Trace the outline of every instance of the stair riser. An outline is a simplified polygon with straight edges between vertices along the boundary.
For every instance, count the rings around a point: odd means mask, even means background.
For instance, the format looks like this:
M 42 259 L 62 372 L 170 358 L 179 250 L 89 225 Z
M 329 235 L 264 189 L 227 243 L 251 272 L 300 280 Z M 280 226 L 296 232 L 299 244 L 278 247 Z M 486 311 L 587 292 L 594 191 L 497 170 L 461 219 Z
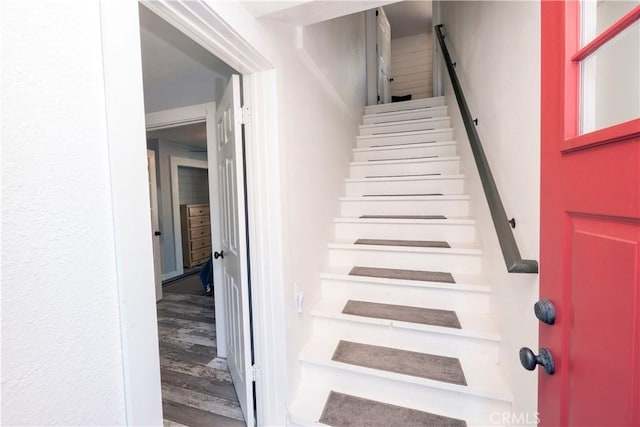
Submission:
M 458 311 L 470 311 L 487 312 L 489 308 L 489 294 L 485 292 L 477 292 L 454 289 L 446 289 L 425 287 L 405 286 L 390 284 L 364 282 L 348 280 L 338 280 L 322 279 L 322 295 L 327 298 L 340 298 L 382 302 L 390 304 L 404 305 L 429 306 Z
M 403 159 L 427 156 L 456 156 L 456 144 L 440 145 L 434 145 L 438 143 L 434 143 L 432 146 L 407 148 L 388 150 L 362 151 L 354 151 L 354 161 L 384 160 L 387 159 Z
M 409 102 L 395 103 L 379 104 L 365 107 L 365 115 L 369 115 L 379 113 L 384 113 L 394 111 L 406 111 L 406 110 L 430 107 L 444 106 L 445 102 L 443 97 L 435 97 L 431 98 L 426 98 L 417 100 L 413 100 Z
M 380 325 L 314 316 L 313 319 L 314 335 L 328 338 L 332 338 L 338 335 L 344 340 L 359 342 L 367 342 L 368 344 L 399 348 L 412 351 L 437 354 L 445 354 L 451 357 L 461 357 L 468 356 L 491 363 L 497 363 L 499 347 L 497 341 L 451 335 L 440 333 L 392 327 L 387 325 Z
M 357 148 L 375 147 L 393 145 L 417 143 L 425 143 L 437 141 L 453 141 L 453 134 L 452 130 L 444 130 L 442 131 L 437 131 L 424 134 L 410 135 L 402 135 L 379 137 L 370 136 L 360 137 L 357 138 Z
M 403 194 L 407 193 L 414 194 L 426 193 L 424 194 L 437 193 L 448 195 L 453 194 L 463 194 L 463 179 L 445 179 L 416 181 L 389 181 L 359 182 L 346 182 L 346 196 L 359 196 L 367 194 Z
M 469 255 L 438 253 L 422 253 L 398 251 L 391 251 L 356 249 L 341 249 L 331 248 L 329 252 L 329 264 L 333 266 L 371 266 L 383 268 L 453 272 L 476 274 L 481 273 L 481 255 Z
M 431 119 L 425 122 L 410 123 L 400 122 L 393 122 L 388 124 L 378 125 L 364 125 L 360 126 L 360 131 L 359 135 L 363 136 L 366 135 L 377 135 L 390 133 L 432 130 L 444 128 L 448 128 L 450 126 L 450 122 L 449 118 L 437 118 Z
M 383 400 L 390 403 L 395 403 L 421 410 L 434 412 L 434 407 L 474 424 L 492 425 L 491 420 L 491 412 L 511 412 L 511 405 L 503 401 L 447 390 L 385 378 L 381 378 L 364 373 L 350 371 L 343 369 L 303 362 L 301 372 L 302 380 L 311 383 L 326 384 L 334 390 L 378 401 Z
M 443 117 L 447 116 L 447 107 L 433 107 L 433 108 L 418 110 L 412 110 L 384 115 L 377 115 L 363 116 L 363 124 L 378 124 L 391 122 L 405 120 L 428 119 L 430 118 Z
M 443 174 L 458 174 L 459 170 L 459 160 L 433 160 L 429 161 L 413 162 L 395 164 L 379 164 L 375 162 L 371 162 L 371 164 L 359 164 L 350 166 L 350 178 L 361 178 L 375 176 L 396 176 L 418 174 L 440 173 Z
M 469 204 L 467 200 L 417 200 L 391 201 L 369 200 L 364 200 L 360 201 L 341 201 L 341 215 L 345 217 L 358 217 L 362 215 L 443 215 L 447 217 L 467 217 L 469 212 Z
M 470 243 L 475 241 L 474 225 L 468 225 L 421 224 L 410 224 L 366 223 L 336 223 L 336 239 L 341 240 L 356 239 L 360 238 L 379 239 L 428 240 L 436 240 L 447 241 L 451 243 Z

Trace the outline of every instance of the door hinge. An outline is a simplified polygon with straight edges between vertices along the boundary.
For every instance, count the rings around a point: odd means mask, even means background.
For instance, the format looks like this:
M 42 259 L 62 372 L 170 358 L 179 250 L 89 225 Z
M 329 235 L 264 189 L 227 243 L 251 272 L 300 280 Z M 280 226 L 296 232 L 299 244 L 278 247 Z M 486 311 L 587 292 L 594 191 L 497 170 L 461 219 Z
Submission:
M 375 12 L 375 16 L 378 16 L 379 15 L 379 11 L 377 9 Z
M 247 124 L 250 122 L 251 116 L 249 107 L 245 105 L 239 108 L 237 114 L 238 112 L 238 116 L 240 123 L 241 124 Z
M 258 379 L 260 372 L 259 366 L 255 365 L 255 364 L 251 366 L 251 378 L 253 382 L 256 382 Z

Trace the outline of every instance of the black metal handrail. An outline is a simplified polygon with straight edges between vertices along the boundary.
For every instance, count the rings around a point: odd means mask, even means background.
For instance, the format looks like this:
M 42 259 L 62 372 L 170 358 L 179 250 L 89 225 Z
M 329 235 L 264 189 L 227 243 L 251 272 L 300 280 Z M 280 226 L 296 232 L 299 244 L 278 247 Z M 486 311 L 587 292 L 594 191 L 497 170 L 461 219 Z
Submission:
M 455 71 L 455 67 L 444 41 L 445 37 L 442 32 L 443 24 L 435 26 L 436 33 L 459 107 L 484 190 L 505 262 L 509 273 L 538 273 L 538 264 L 537 260 L 522 259 L 501 199 L 488 162 L 470 112 L 459 81 Z

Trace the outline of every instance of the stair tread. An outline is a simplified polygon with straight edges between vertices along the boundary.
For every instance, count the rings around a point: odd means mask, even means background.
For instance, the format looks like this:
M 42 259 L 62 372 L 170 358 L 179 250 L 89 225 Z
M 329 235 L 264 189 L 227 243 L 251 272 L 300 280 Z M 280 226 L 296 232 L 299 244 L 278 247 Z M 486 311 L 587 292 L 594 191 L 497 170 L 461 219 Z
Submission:
M 469 195 L 460 195 L 456 194 L 454 195 L 446 195 L 424 196 L 371 196 L 367 197 L 361 196 L 346 196 L 340 197 L 340 201 L 396 201 L 419 200 L 429 201 L 430 200 L 436 201 L 441 200 L 469 200 Z
M 430 253 L 445 253 L 467 255 L 481 255 L 481 251 L 474 243 L 454 242 L 449 243 L 445 242 L 449 246 L 438 245 L 430 245 L 428 244 L 435 241 L 419 240 L 380 239 L 379 239 L 337 239 L 327 245 L 331 249 L 360 250 L 383 251 L 417 252 Z M 357 240 L 362 240 L 363 242 L 357 244 Z M 366 242 L 369 240 L 377 242 Z
M 500 337 L 496 330 L 493 322 L 487 313 L 474 312 L 457 310 L 444 309 L 436 305 L 431 304 L 427 307 L 416 305 L 414 301 L 407 301 L 405 306 L 394 304 L 394 306 L 407 307 L 414 309 L 438 310 L 451 311 L 455 313 L 461 328 L 454 328 L 432 324 L 411 322 L 406 320 L 372 317 L 344 312 L 345 307 L 351 298 L 327 298 L 319 301 L 311 311 L 311 316 L 326 318 L 397 328 L 429 332 L 435 332 L 444 334 L 483 339 L 498 342 Z M 363 303 L 386 305 L 386 302 L 374 301 L 365 301 L 361 299 L 354 299 Z
M 360 183 L 383 182 L 410 181 L 427 181 L 450 180 L 459 180 L 464 179 L 464 175 L 458 174 L 414 174 L 412 175 L 401 175 L 379 176 L 369 176 L 362 178 L 346 178 L 344 182 L 351 183 Z
M 297 397 L 292 403 L 290 410 L 292 420 L 296 425 L 313 426 L 326 426 L 318 422 L 331 391 L 342 392 L 364 398 L 426 412 L 457 419 L 466 419 L 467 427 L 486 427 L 487 422 L 474 422 L 465 417 L 464 408 L 457 406 L 436 406 L 430 401 L 421 401 L 419 407 L 408 402 L 406 396 L 400 395 L 390 396 L 378 388 L 361 389 L 355 383 L 350 390 L 346 390 L 341 387 L 332 387 L 319 383 L 305 384 L 298 390 Z M 495 409 L 489 403 L 486 408 L 490 412 Z M 408 425 L 421 425 L 413 423 Z
M 459 385 L 468 386 L 462 367 L 458 358 L 412 351 L 345 340 L 339 340 L 335 348 L 331 360 L 352 365 L 389 372 Z
M 399 120 L 387 122 L 371 124 L 365 124 L 359 125 L 359 129 L 366 129 L 383 127 L 388 126 L 419 123 L 428 123 L 441 120 L 448 120 L 451 118 L 448 116 L 444 116 L 440 117 L 435 117 L 415 119 Z
M 339 426 L 351 426 L 370 425 L 372 421 L 381 425 L 436 425 L 440 427 L 466 427 L 467 423 L 463 420 L 441 416 L 431 413 L 362 398 L 347 394 L 331 391 L 326 401 L 319 421 L 328 425 Z
M 486 293 L 490 292 L 491 288 L 485 284 L 484 279 L 481 275 L 475 274 L 452 272 L 451 273 L 456 283 L 448 283 L 429 281 L 383 278 L 367 276 L 357 276 L 347 274 L 351 271 L 351 267 L 331 265 L 325 268 L 325 272 L 321 273 L 321 279 L 328 280 L 334 280 L 385 285 L 433 288 L 452 290 L 463 290 Z
M 367 139 L 382 139 L 399 136 L 424 135 L 440 133 L 445 132 L 453 132 L 453 128 L 439 128 L 435 129 L 414 131 L 397 132 L 378 134 L 370 135 L 360 135 L 356 136 L 356 140 Z
M 423 247 L 451 248 L 448 242 L 442 241 L 409 240 L 389 239 L 359 239 L 354 242 L 354 244 L 359 245 L 370 245 L 393 246 Z
M 442 196 L 445 194 L 441 193 L 408 193 L 404 194 L 363 194 L 362 197 L 404 197 L 425 196 Z
M 341 312 L 342 314 L 382 319 L 444 327 L 450 328 L 461 329 L 460 321 L 455 311 L 403 305 L 381 303 L 349 299 L 344 306 Z
M 404 113 L 408 111 L 411 112 L 429 112 L 437 110 L 442 110 L 447 109 L 447 106 L 432 106 L 430 107 L 421 107 L 409 110 L 392 111 L 380 113 L 364 114 L 362 119 L 366 118 L 370 119 L 381 118 L 387 117 Z
M 432 159 L 441 157 L 442 156 L 435 155 L 432 155 L 428 156 L 424 156 L 412 157 L 400 158 L 380 159 L 369 159 L 365 161 L 367 162 L 384 162 L 388 161 L 407 160 L 415 160 Z
M 358 224 L 373 223 L 396 224 L 427 224 L 458 225 L 475 225 L 476 221 L 473 219 L 466 217 L 448 217 L 441 215 L 363 215 L 356 217 L 340 217 L 334 218 L 334 222 L 339 223 L 354 223 Z
M 380 113 L 404 111 L 410 109 L 425 108 L 424 103 L 427 102 L 444 102 L 444 97 L 440 96 L 441 97 L 435 97 L 423 98 L 384 104 L 380 104 L 368 106 L 365 107 L 365 114 L 380 114 L 375 111 L 381 108 L 387 109 L 390 108 L 392 109 L 385 111 L 381 111 Z M 439 107 L 443 105 L 437 105 Z
M 463 356 L 458 357 L 464 374 L 466 385 L 463 385 L 410 375 L 340 362 L 331 359 L 342 337 L 322 337 L 314 336 L 308 342 L 300 353 L 300 359 L 304 362 L 377 377 L 463 393 L 507 401 L 512 401 L 512 396 L 503 374 L 498 364 Z M 361 344 L 368 344 L 364 340 Z M 435 356 L 448 356 L 435 354 Z
M 374 163 L 367 161 L 354 161 L 349 164 L 352 166 L 374 166 L 392 164 L 426 163 L 433 162 L 458 161 L 460 160 L 460 156 L 434 156 L 432 157 L 419 158 L 409 159 L 404 159 L 382 160 Z
M 358 153 L 377 152 L 386 151 L 414 149 L 427 148 L 456 145 L 456 141 L 432 141 L 430 142 L 421 142 L 401 144 L 396 144 L 375 146 L 359 148 L 354 148 L 353 151 Z
M 430 271 L 399 269 L 362 266 L 356 266 L 351 269 L 349 275 L 391 279 L 411 280 L 448 283 L 455 283 L 455 280 L 452 274 L 448 272 Z

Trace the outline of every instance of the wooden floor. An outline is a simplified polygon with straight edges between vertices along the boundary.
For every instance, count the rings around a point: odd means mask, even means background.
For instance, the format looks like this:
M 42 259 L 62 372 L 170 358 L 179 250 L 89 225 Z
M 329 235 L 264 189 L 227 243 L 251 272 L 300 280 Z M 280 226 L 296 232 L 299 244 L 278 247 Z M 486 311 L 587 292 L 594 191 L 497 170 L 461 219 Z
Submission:
M 165 292 L 161 301 L 157 305 L 163 408 L 165 426 L 209 427 L 213 426 L 230 427 L 239 427 L 245 425 L 239 404 L 225 360 L 216 358 L 216 342 L 213 298 L 201 296 Z

